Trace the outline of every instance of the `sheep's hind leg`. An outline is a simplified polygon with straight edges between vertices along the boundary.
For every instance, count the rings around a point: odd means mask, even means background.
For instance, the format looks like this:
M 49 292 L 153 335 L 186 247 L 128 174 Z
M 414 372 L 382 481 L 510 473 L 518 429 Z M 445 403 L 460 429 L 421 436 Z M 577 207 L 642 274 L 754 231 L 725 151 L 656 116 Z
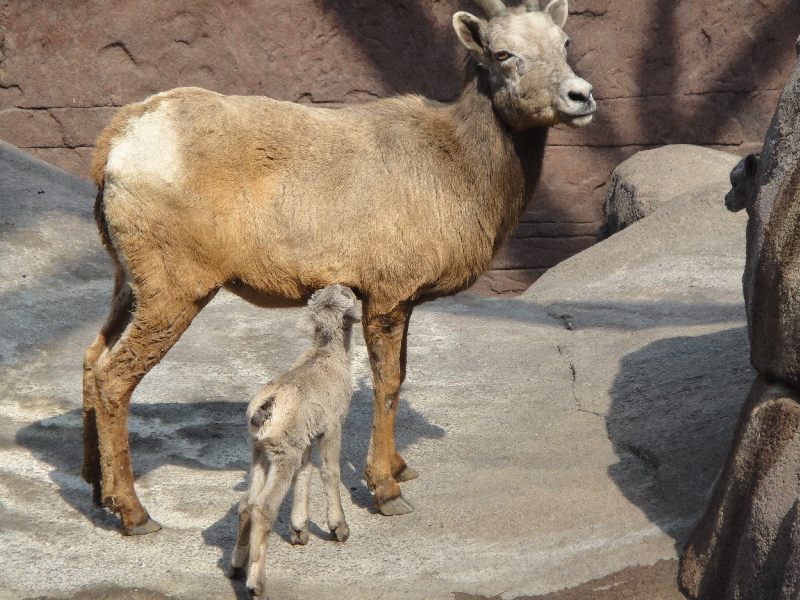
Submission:
M 302 462 L 302 455 L 289 452 L 270 456 L 269 470 L 264 488 L 256 497 L 252 497 L 248 493 L 248 501 L 252 505 L 249 548 L 250 546 L 250 560 L 246 583 L 247 589 L 251 596 L 261 596 L 264 590 L 265 576 L 265 560 L 268 536 L 281 503 L 289 489 L 296 473 Z
M 232 553 L 231 560 L 228 570 L 228 576 L 233 579 L 238 579 L 244 577 L 244 570 L 249 554 L 249 542 L 250 538 L 252 506 L 249 499 L 258 497 L 265 486 L 269 465 L 265 452 L 259 446 L 253 447 L 250 477 L 250 485 L 247 493 L 240 503 L 238 509 L 238 530 L 237 541 Z
M 100 356 L 93 370 L 98 393 L 95 411 L 100 453 L 102 498 L 103 504 L 121 517 L 123 534 L 136 535 L 159 531 L 160 525 L 151 519 L 135 493 L 127 427 L 127 417 L 132 392 L 144 375 L 159 362 L 189 325 L 194 317 L 213 297 L 217 290 L 213 290 L 195 301 L 162 296 L 136 299 L 136 308 L 133 318 L 113 348 Z
M 124 273 L 118 271 L 115 276 L 114 290 L 109 314 L 99 334 L 84 354 L 83 367 L 83 447 L 84 453 L 82 469 L 82 475 L 85 481 L 93 486 L 93 503 L 98 506 L 102 506 L 101 473 L 100 453 L 96 417 L 96 407 L 99 402 L 99 398 L 93 370 L 101 354 L 114 346 L 131 319 L 130 311 L 133 305 L 133 295 L 130 287 L 124 280 Z
M 321 470 L 321 476 L 325 489 L 327 504 L 327 516 L 329 529 L 331 533 L 331 539 L 340 542 L 344 542 L 348 539 L 350 531 L 345 519 L 340 496 L 340 470 L 341 428 L 329 430 L 318 438 L 320 454 L 322 463 Z
M 394 436 L 394 424 L 401 385 L 405 376 L 407 348 L 407 335 L 412 306 L 407 303 L 401 303 L 390 313 L 383 315 L 370 314 L 368 300 L 364 306 L 363 328 L 373 374 L 374 394 L 374 419 L 364 476 L 369 489 L 374 493 L 374 507 L 385 515 L 398 515 L 411 513 L 414 509 L 402 496 L 398 482 L 414 478 L 416 474 L 397 453 Z
M 301 466 L 298 470 L 295 475 L 293 486 L 294 489 L 290 522 L 290 542 L 294 545 L 306 545 L 309 537 L 308 528 L 308 502 L 311 476 L 313 471 L 313 466 L 311 462 L 311 445 L 309 445 L 303 455 Z

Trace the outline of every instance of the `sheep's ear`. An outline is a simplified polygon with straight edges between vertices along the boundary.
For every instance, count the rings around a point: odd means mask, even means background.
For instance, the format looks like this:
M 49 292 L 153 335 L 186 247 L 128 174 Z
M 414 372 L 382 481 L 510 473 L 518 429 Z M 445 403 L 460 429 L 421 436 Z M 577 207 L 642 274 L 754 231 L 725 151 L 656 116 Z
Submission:
M 461 42 L 471 53 L 476 60 L 485 65 L 487 61 L 488 47 L 488 32 L 486 24 L 480 19 L 469 13 L 461 11 L 454 14 L 453 19 L 453 24 L 455 31 Z
M 748 178 L 755 178 L 758 168 L 758 160 L 754 154 L 749 154 L 745 159 L 745 172 Z
M 546 7 L 544 12 L 550 15 L 554 23 L 559 27 L 563 28 L 568 18 L 568 0 L 552 0 Z

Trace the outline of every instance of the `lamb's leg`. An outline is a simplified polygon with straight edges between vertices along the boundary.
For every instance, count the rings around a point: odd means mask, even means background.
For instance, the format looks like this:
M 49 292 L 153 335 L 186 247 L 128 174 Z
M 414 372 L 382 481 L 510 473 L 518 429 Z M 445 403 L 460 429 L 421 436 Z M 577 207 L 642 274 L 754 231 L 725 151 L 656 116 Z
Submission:
M 311 476 L 313 471 L 313 466 L 311 462 L 311 445 L 309 445 L 303 455 L 301 467 L 296 472 L 293 485 L 294 490 L 291 513 L 290 540 L 293 545 L 305 545 L 308 541 L 308 502 Z
M 133 304 L 133 297 L 130 286 L 125 282 L 124 273 L 118 270 L 115 276 L 114 290 L 109 314 L 106 321 L 96 339 L 84 354 L 83 369 L 83 443 L 84 455 L 82 469 L 82 475 L 85 481 L 93 486 L 93 502 L 99 507 L 101 504 L 101 475 L 100 456 L 95 407 L 99 401 L 98 393 L 93 370 L 101 354 L 113 346 L 129 323 L 131 318 L 130 310 Z
M 257 497 L 265 486 L 269 464 L 263 450 L 256 446 L 253 451 L 249 490 L 240 503 L 238 509 L 238 530 L 237 541 L 232 553 L 231 560 L 228 570 L 228 576 L 233 579 L 238 579 L 244 576 L 244 568 L 248 560 L 252 506 L 248 499 Z
M 325 490 L 327 503 L 327 518 L 332 540 L 344 542 L 348 539 L 350 531 L 345 519 L 340 496 L 340 467 L 341 427 L 330 429 L 318 438 L 321 461 L 321 475 Z
M 409 303 L 401 303 L 388 314 L 372 314 L 368 299 L 364 307 L 362 322 L 373 375 L 374 399 L 374 420 L 364 475 L 367 485 L 374 495 L 374 505 L 383 515 L 397 515 L 411 513 L 414 509 L 402 496 L 398 482 L 416 477 L 416 473 L 408 467 L 397 452 L 394 437 L 394 423 L 401 384 L 405 376 L 408 328 L 412 307 Z
M 270 463 L 266 483 L 263 490 L 255 497 L 248 496 L 248 500 L 252 506 L 250 536 L 250 560 L 246 582 L 246 586 L 251 596 L 261 596 L 264 590 L 265 576 L 265 560 L 268 536 L 280 506 L 302 461 L 302 455 L 286 452 L 282 454 L 270 456 Z
M 134 317 L 112 349 L 99 357 L 93 369 L 97 393 L 95 412 L 101 463 L 102 503 L 121 517 L 124 535 L 144 534 L 156 531 L 161 527 L 151 519 L 135 494 L 126 421 L 132 392 L 144 375 L 159 362 L 189 325 L 194 317 L 217 292 L 213 290 L 203 297 L 193 301 L 166 295 L 163 291 L 156 297 L 151 296 L 137 297 Z M 157 289 L 170 289 L 165 286 Z

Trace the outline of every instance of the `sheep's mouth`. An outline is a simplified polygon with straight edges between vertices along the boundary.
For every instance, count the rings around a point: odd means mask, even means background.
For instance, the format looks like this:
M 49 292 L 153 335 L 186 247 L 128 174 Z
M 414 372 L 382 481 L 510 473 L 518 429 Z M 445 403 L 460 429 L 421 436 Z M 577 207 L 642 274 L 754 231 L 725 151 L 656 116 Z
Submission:
M 564 117 L 563 119 L 564 123 L 571 127 L 576 128 L 581 128 L 586 126 L 592 121 L 593 117 L 593 113 L 574 117 Z

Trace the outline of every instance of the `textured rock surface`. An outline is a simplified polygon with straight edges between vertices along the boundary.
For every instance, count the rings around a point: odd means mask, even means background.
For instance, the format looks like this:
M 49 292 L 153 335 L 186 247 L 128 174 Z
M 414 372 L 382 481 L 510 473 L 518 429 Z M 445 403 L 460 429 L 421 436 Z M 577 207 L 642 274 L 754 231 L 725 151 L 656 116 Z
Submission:
M 707 508 L 689 538 L 681 560 L 680 581 L 683 589 L 692 598 L 708 600 L 796 599 L 800 593 L 800 524 L 798 513 L 800 458 L 800 351 L 800 304 L 796 298 L 800 280 L 800 240 L 797 229 L 800 210 L 800 67 L 798 60 L 783 92 L 768 133 L 761 158 L 756 193 L 747 228 L 747 264 L 743 280 L 753 367 L 759 372 L 739 419 L 731 450 Z
M 337 104 L 412 92 L 447 101 L 459 92 L 463 54 L 449 25 L 453 11 L 461 8 L 475 11 L 466 0 L 429 2 L 418 0 L 273 0 L 268 5 L 254 0 L 194 1 L 93 0 L 85 2 L 0 1 L 0 137 L 76 174 L 84 177 L 94 138 L 117 106 L 178 85 L 197 85 L 225 93 L 261 94 L 292 101 Z M 794 0 L 667 2 L 660 0 L 573 0 L 567 30 L 571 37 L 571 62 L 594 86 L 599 109 L 595 122 L 585 132 L 559 128 L 552 133 L 538 196 L 523 215 L 521 227 L 498 260 L 499 270 L 480 283 L 478 290 L 501 293 L 519 291 L 548 267 L 593 243 L 603 218 L 601 208 L 611 170 L 640 149 L 667 144 L 688 143 L 718 147 L 740 154 L 759 149 L 792 60 L 800 19 Z
M 371 498 L 361 479 L 372 417 L 369 365 L 361 336 L 355 337 L 355 393 L 347 419 L 342 452 L 343 502 L 353 536 L 344 546 L 325 542 L 324 498 L 316 474 L 312 486 L 310 543 L 297 549 L 287 542 L 288 505 L 283 506 L 270 546 L 269 598 L 397 597 L 452 600 L 453 592 L 509 599 L 570 588 L 630 567 L 674 559 L 723 461 L 738 411 L 754 375 L 749 366 L 740 281 L 744 260 L 744 215 L 725 211 L 722 186 L 682 197 L 606 241 L 554 267 L 519 299 L 457 297 L 420 306 L 412 318 L 409 339 L 409 374 L 398 405 L 397 438 L 400 450 L 421 477 L 402 486 L 417 511 L 401 518 L 385 518 L 370 512 Z M 250 457 L 243 415 L 247 402 L 265 381 L 286 369 L 308 344 L 296 330 L 297 310 L 260 310 L 224 293 L 209 305 L 157 368 L 147 375 L 134 396 L 129 421 L 137 490 L 153 517 L 165 526 L 160 533 L 135 539 L 119 536 L 117 518 L 92 506 L 90 488 L 81 480 L 81 355 L 104 320 L 113 276 L 91 217 L 92 187 L 6 146 L 0 156 L 0 390 L 0 546 L 3 550 L 0 598 L 110 594 L 140 588 L 142 598 L 165 596 L 195 600 L 244 597 L 244 588 L 222 576 L 234 541 L 236 511 Z
M 676 144 L 638 153 L 618 166 L 613 172 L 603 210 L 605 221 L 600 231 L 599 238 L 604 239 L 652 213 L 666 202 L 697 186 L 698 182 L 729 184 L 729 172 L 741 158 L 737 155 L 697 146 Z
M 800 387 L 800 303 L 796 291 L 800 285 L 800 230 L 796 227 L 800 216 L 800 58 L 798 60 L 782 95 L 766 138 L 758 175 L 758 187 L 748 228 L 748 260 L 743 284 L 747 302 L 752 364 L 761 373 Z
M 740 417 L 726 464 L 712 495 L 707 510 L 690 535 L 681 560 L 680 585 L 688 597 L 706 600 L 791 600 L 800 594 L 800 483 L 797 476 L 800 467 L 800 393 L 785 384 L 771 384 L 759 376 L 754 383 Z

